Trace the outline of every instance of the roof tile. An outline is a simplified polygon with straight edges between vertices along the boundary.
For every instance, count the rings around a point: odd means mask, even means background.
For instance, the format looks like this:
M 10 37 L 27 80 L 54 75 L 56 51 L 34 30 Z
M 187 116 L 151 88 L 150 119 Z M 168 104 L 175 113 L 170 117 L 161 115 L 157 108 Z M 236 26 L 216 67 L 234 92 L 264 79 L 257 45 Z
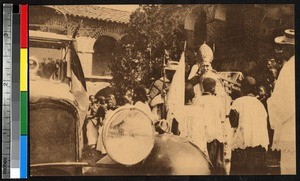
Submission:
M 107 21 L 110 21 L 118 23 L 125 23 L 125 24 L 129 23 L 130 16 L 130 12 L 112 9 L 95 5 L 53 5 L 52 7 L 61 11 L 67 15 L 74 16 L 76 16 L 90 18 Z

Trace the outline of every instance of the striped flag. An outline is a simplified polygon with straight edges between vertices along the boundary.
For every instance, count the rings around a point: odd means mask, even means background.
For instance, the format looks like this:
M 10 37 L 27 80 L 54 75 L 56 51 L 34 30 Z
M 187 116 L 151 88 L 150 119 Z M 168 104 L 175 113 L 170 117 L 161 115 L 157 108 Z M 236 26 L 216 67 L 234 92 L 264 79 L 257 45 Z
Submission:
M 167 97 L 167 110 L 168 108 L 167 119 L 172 129 L 175 125 L 172 125 L 173 119 L 174 118 L 176 119 L 179 124 L 181 119 L 182 120 L 182 112 L 184 106 L 185 82 L 185 55 L 183 51 L 177 69 L 173 77 Z

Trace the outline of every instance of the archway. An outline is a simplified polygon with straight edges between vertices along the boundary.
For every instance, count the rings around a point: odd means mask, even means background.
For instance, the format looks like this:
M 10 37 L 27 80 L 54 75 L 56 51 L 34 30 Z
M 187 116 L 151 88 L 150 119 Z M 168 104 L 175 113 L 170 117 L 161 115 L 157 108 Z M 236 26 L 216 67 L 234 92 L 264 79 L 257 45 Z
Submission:
M 92 75 L 95 76 L 110 76 L 111 74 L 111 72 L 109 67 L 112 63 L 114 60 L 114 53 L 116 49 L 117 45 L 117 40 L 114 39 L 114 38 L 107 36 L 100 36 L 96 41 L 93 48 L 94 48 L 94 52 L 92 62 Z
M 194 47 L 198 47 L 203 44 L 203 42 L 207 40 L 207 18 L 206 13 L 203 9 L 196 18 L 194 30 Z
M 54 33 L 63 34 L 67 34 L 67 27 L 66 25 L 67 21 L 67 15 L 55 7 L 53 6 L 30 6 L 29 9 L 29 30 L 42 31 L 50 32 Z M 59 24 L 48 24 L 53 18 L 54 17 L 61 23 Z
M 196 50 L 199 45 L 200 45 L 206 40 L 207 36 L 207 24 L 206 26 L 207 20 L 207 16 L 205 11 L 204 10 L 203 6 L 199 6 L 197 7 L 192 9 L 188 14 L 185 20 L 185 28 L 187 35 L 187 39 L 188 47 Z

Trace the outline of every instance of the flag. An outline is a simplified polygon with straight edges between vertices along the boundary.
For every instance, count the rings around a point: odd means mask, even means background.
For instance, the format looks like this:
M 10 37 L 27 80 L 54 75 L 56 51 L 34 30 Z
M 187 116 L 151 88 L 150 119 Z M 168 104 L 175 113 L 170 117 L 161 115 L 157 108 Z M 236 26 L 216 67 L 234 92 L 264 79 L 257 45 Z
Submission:
M 87 90 L 86 83 L 83 71 L 78 54 L 77 53 L 73 43 L 72 43 L 70 47 L 71 59 L 69 60 L 70 62 L 70 68 L 69 73 L 70 71 L 71 85 L 71 92 L 73 95 L 78 104 L 79 108 L 84 111 L 88 111 L 87 110 L 89 106 Z
M 171 129 L 172 127 L 173 118 L 175 118 L 179 124 L 181 119 L 182 121 L 182 112 L 184 105 L 184 101 L 185 95 L 184 97 L 185 91 L 185 55 L 183 51 L 177 69 L 173 77 L 167 97 L 167 103 L 166 101 L 168 113 L 167 114 L 167 119 L 169 122 Z
M 69 49 L 68 54 L 69 57 L 67 61 L 67 77 L 71 78 L 71 83 L 70 90 L 74 97 L 76 102 L 77 102 L 79 108 L 78 112 L 79 116 L 79 129 L 81 130 L 79 133 L 79 147 L 83 148 L 83 134 L 82 130 L 84 122 L 88 109 L 89 105 L 89 101 L 88 96 L 86 83 L 84 74 L 80 59 L 77 53 L 76 46 L 75 42 L 71 42 L 69 45 Z M 72 36 L 74 40 L 76 36 L 82 23 L 82 21 L 76 28 Z M 79 155 L 82 155 L 82 149 L 79 150 Z
M 71 78 L 71 85 L 70 90 L 74 97 L 81 111 L 87 111 L 89 106 L 89 104 L 87 90 L 85 78 L 82 66 L 76 49 L 75 42 L 71 42 L 69 48 L 69 53 L 70 53 L 67 64 L 67 76 Z M 82 21 L 75 29 L 72 37 L 74 40 L 76 36 L 82 23 Z

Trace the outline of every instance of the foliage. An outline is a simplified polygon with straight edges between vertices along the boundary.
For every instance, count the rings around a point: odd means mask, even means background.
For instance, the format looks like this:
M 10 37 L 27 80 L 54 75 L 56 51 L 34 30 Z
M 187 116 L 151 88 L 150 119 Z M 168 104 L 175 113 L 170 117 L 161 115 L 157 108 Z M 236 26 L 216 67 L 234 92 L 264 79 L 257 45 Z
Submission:
M 185 17 L 180 13 L 185 12 L 184 8 L 179 8 L 171 13 L 164 7 L 160 5 L 142 5 L 131 15 L 129 24 L 125 36 L 122 38 L 115 62 L 111 67 L 113 78 L 113 84 L 119 92 L 119 94 L 124 95 L 126 91 L 133 88 L 139 84 L 143 84 L 149 87 L 153 81 L 161 77 L 162 76 L 161 71 L 164 58 L 178 61 L 179 58 L 184 46 L 185 36 L 182 17 Z

